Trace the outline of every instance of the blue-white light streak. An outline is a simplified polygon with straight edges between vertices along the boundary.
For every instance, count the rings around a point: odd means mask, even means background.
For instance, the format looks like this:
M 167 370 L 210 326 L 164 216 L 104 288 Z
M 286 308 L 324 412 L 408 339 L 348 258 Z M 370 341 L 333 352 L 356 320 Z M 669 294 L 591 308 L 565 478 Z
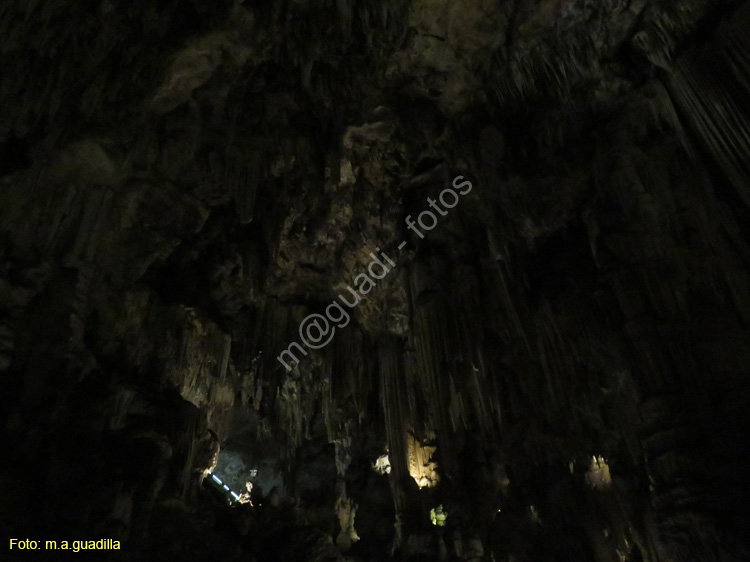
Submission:
M 240 496 L 232 490 L 230 489 L 228 485 L 224 483 L 221 479 L 214 474 L 210 472 L 208 473 L 217 484 L 223 487 L 223 489 L 229 492 L 235 501 L 238 501 L 240 498 Z

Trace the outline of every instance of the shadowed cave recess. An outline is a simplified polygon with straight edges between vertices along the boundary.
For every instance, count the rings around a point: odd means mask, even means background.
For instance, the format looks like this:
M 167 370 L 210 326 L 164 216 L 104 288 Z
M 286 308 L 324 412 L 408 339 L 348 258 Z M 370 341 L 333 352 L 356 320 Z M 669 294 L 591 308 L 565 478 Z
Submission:
M 0 11 L 0 560 L 62 560 L 220 562 L 748 562 L 750 555 L 750 3 L 733 0 L 100 0 L 3 0 Z M 302 345 L 300 324 L 311 313 L 329 321 L 333 334 L 328 345 Z M 62 544 L 106 539 L 107 549 L 77 553 Z M 22 549 L 12 539 L 40 541 L 36 550 Z

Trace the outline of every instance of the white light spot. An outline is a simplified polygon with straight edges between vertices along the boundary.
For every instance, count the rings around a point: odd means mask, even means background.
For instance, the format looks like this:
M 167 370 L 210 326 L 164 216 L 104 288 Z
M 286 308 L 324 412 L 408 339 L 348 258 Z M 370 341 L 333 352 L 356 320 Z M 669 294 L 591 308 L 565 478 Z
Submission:
M 391 470 L 391 466 L 389 457 L 387 453 L 377 458 L 373 466 L 373 469 L 380 474 L 390 474 Z

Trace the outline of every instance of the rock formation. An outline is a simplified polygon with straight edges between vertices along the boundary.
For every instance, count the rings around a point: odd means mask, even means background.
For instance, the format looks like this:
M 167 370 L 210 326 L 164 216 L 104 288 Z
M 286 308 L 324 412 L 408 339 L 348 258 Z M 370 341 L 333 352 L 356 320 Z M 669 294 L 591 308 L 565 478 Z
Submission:
M 4 0 L 0 9 L 0 430 L 0 560 L 73 560 L 84 556 L 62 542 L 104 541 L 97 559 L 119 561 L 192 561 L 739 562 L 750 560 L 750 104 L 750 4 L 736 0 L 371 0 L 271 1 Z M 333 332 L 327 345 L 312 345 L 322 331 L 322 321 Z M 11 539 L 40 541 L 35 551 Z

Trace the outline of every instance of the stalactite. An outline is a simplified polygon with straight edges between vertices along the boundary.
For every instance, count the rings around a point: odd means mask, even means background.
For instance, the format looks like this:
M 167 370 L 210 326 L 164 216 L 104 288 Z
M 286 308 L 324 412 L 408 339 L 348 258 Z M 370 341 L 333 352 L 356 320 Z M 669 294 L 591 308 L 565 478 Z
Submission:
M 251 151 L 245 155 L 235 150 L 226 155 L 225 180 L 227 186 L 234 196 L 238 216 L 241 224 L 247 224 L 253 220 L 255 201 L 258 188 L 262 178 L 263 171 L 261 154 L 256 151 Z
M 71 342 L 71 346 L 79 346 L 83 344 L 83 340 L 90 296 L 96 269 L 93 264 L 87 263 L 80 266 L 78 273 L 78 277 L 75 288 L 75 295 L 70 318 L 71 331 L 73 335 Z
M 600 562 L 627 558 L 621 538 L 637 536 L 646 561 L 700 559 L 699 551 L 720 551 L 713 513 L 747 495 L 732 479 L 741 464 L 737 439 L 744 429 L 744 375 L 750 360 L 749 250 L 742 206 L 721 182 L 727 175 L 747 204 L 750 115 L 742 96 L 750 90 L 749 8 L 722 20 L 735 2 L 667 0 L 655 4 L 621 0 L 517 3 L 522 14 L 506 29 L 504 14 L 487 18 L 490 29 L 465 29 L 493 2 L 472 3 L 327 0 L 319 4 L 166 3 L 141 14 L 136 4 L 106 3 L 70 13 L 82 25 L 64 26 L 60 5 L 13 1 L 0 7 L 1 97 L 14 103 L 0 109 L 0 174 L 6 133 L 18 136 L 28 146 L 33 168 L 0 176 L 0 235 L 9 251 L 24 260 L 42 260 L 58 273 L 51 281 L 35 282 L 0 248 L 0 366 L 10 384 L 0 393 L 0 418 L 17 394 L 22 398 L 8 415 L 10 457 L 36 482 L 52 482 L 30 500 L 17 501 L 12 517 L 32 513 L 18 529 L 33 530 L 35 506 L 63 472 L 53 456 L 29 454 L 47 443 L 87 450 L 99 438 L 77 428 L 90 424 L 124 434 L 134 422 L 157 426 L 134 438 L 148 450 L 131 477 L 144 500 L 133 502 L 125 484 L 105 488 L 118 471 L 100 470 L 98 455 L 82 456 L 94 482 L 115 499 L 90 513 L 145 510 L 168 479 L 160 500 L 198 540 L 231 542 L 223 552 L 261 551 L 268 559 L 316 560 L 296 543 L 324 543 L 319 527 L 338 535 L 342 549 L 354 538 L 355 501 L 372 549 L 391 538 L 390 479 L 404 557 L 573 560 L 595 557 Z M 289 372 L 276 361 L 279 352 L 298 340 L 300 321 L 333 295 L 365 245 L 398 240 L 402 218 L 434 187 L 439 170 L 408 179 L 437 157 L 480 176 L 469 196 L 399 260 L 409 304 L 392 276 L 324 349 L 308 351 Z M 238 415 L 232 437 L 289 469 L 261 512 L 193 502 L 187 492 L 207 423 L 223 438 L 233 412 Z M 171 56 L 204 31 L 233 30 L 250 53 L 242 66 L 211 66 L 210 79 L 189 91 L 189 105 L 158 115 L 138 101 L 152 99 Z M 431 37 L 420 45 L 443 45 L 450 72 L 403 60 L 422 57 L 405 30 L 424 9 Z M 47 165 L 58 141 L 95 137 L 102 151 L 81 151 L 88 167 Z M 611 455 L 611 484 L 592 491 L 575 467 L 578 459 Z M 364 138 L 343 156 L 337 147 L 345 128 L 358 122 L 391 126 L 384 138 Z M 390 477 L 370 472 L 368 466 L 388 442 Z M 230 5 L 247 16 L 246 26 L 220 12 L 208 24 L 202 18 Z M 154 533 L 146 544 L 181 545 L 173 531 Z M 91 163 L 103 153 L 112 168 L 93 180 Z M 417 491 L 409 473 L 441 483 L 434 490 Z M 219 59 L 240 57 L 234 44 L 211 50 Z M 445 528 L 431 528 L 427 513 L 448 513 Z M 205 411 L 175 414 L 187 399 Z M 459 111 L 446 102 L 461 81 Z M 160 437 L 161 425 L 190 435 Z M 165 411 L 164 420 L 144 420 L 143 412 Z M 134 32 L 145 29 L 150 40 L 133 43 Z M 71 342 L 82 352 L 57 356 Z M 491 541 L 506 523 L 513 532 Z M 67 406 L 78 393 L 82 410 Z M 705 165 L 707 150 L 719 166 Z
M 745 6 L 739 8 L 732 21 L 726 27 L 723 33 L 718 34 L 718 40 L 723 53 L 723 57 L 728 63 L 738 84 L 742 85 L 745 90 L 750 89 L 750 45 L 748 39 L 747 29 L 750 28 L 750 10 Z
M 453 426 L 458 420 L 449 421 L 446 407 L 451 396 L 449 390 L 445 388 L 445 373 L 443 365 L 446 349 L 447 326 L 450 326 L 443 303 L 435 299 L 419 308 L 414 317 L 413 344 L 416 350 L 416 359 L 417 379 L 420 390 L 425 394 L 427 425 L 434 428 L 438 436 L 438 446 L 441 452 L 443 470 L 449 475 L 453 472 L 453 451 L 451 436 L 453 432 Z
M 392 338 L 384 338 L 381 342 L 379 350 L 380 390 L 386 425 L 386 431 L 391 469 L 391 483 L 395 508 L 398 514 L 407 508 L 405 490 L 405 482 L 409 478 L 406 436 L 406 430 L 409 425 L 409 420 L 405 417 L 407 412 L 405 399 L 403 369 L 400 363 L 399 343 Z
M 352 31 L 352 19 L 353 15 L 352 12 L 353 8 L 352 4 L 352 0 L 336 0 L 340 27 L 344 40 L 348 42 L 350 39 Z
M 337 335 L 335 352 L 330 359 L 332 366 L 331 381 L 332 401 L 337 404 L 348 413 L 347 405 L 352 404 L 357 418 L 360 422 L 367 418 L 372 407 L 371 398 L 376 389 L 374 385 L 377 378 L 372 365 L 367 359 L 373 354 L 370 341 L 358 330 L 347 330 Z
M 718 79 L 718 74 L 724 67 L 731 69 L 746 65 L 745 56 L 732 47 L 732 39 L 724 39 L 724 50 L 718 52 L 728 58 L 722 59 L 719 54 L 694 51 L 681 56 L 668 76 L 667 84 L 670 92 L 686 116 L 694 132 L 702 143 L 707 147 L 717 163 L 727 175 L 742 200 L 750 207 L 750 194 L 747 190 L 750 168 L 746 156 L 750 151 L 750 115 L 739 100 L 750 92 L 750 84 L 735 72 L 734 78 L 739 80 L 733 84 Z M 733 27 L 723 29 L 723 35 L 734 37 L 738 32 L 733 29 L 744 29 L 741 10 Z M 716 62 L 722 67 L 716 68 Z
M 72 265 L 80 261 L 91 263 L 95 258 L 97 249 L 110 216 L 111 206 L 114 199 L 113 193 L 109 190 L 103 189 L 94 189 L 88 191 L 83 213 L 76 237 L 72 247 L 64 259 L 64 263 Z
M 216 354 L 217 360 L 217 376 L 219 380 L 225 380 L 230 358 L 232 339 L 230 335 L 226 334 L 221 334 L 221 339 L 219 345 L 219 353 Z
M 253 331 L 254 335 L 253 342 L 249 347 L 251 355 L 255 356 L 262 352 L 264 359 L 258 363 L 258 378 L 273 388 L 279 384 L 280 366 L 274 353 L 278 350 L 286 349 L 289 344 L 288 338 L 295 333 L 290 330 L 292 308 L 281 303 L 276 298 L 270 297 L 259 298 L 256 327 Z
M 59 230 L 63 227 L 67 227 L 73 213 L 73 204 L 82 188 L 75 185 L 69 185 L 65 191 L 65 198 L 60 205 L 56 207 L 54 217 L 50 222 L 52 227 L 49 227 L 47 238 L 44 244 L 45 252 L 52 252 L 59 243 Z

